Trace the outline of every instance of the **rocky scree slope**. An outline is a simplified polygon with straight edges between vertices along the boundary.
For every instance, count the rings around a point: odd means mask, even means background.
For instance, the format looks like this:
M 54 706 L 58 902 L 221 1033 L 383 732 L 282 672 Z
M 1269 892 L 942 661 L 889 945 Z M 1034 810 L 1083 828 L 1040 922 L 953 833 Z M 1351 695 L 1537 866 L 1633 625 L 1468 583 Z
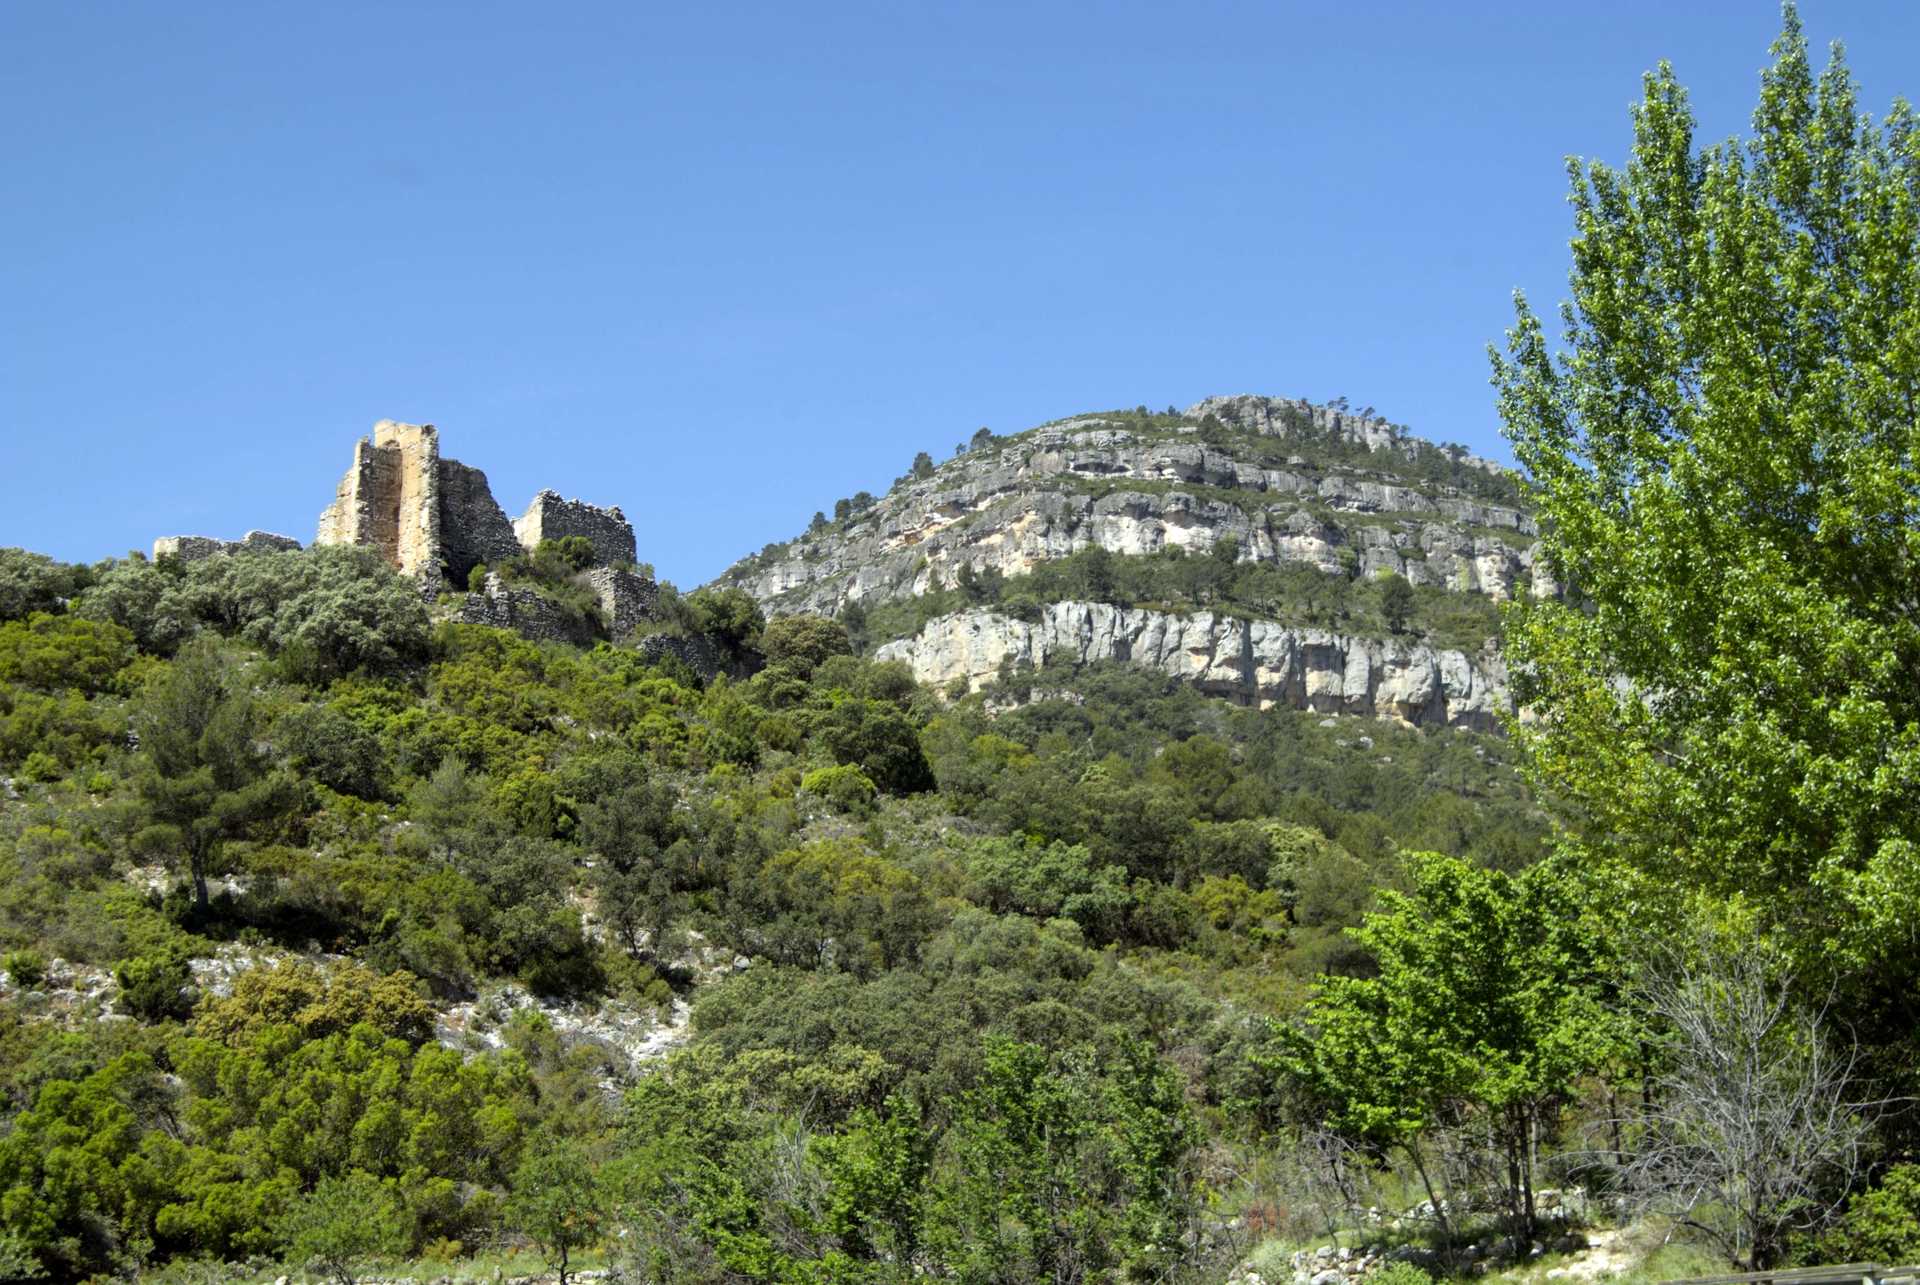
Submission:
M 1396 572 L 1413 584 L 1501 599 L 1557 593 L 1539 552 L 1537 527 L 1514 475 L 1459 448 L 1436 446 L 1377 416 L 1282 397 L 1212 397 L 1178 413 L 1125 412 L 1074 417 L 1006 438 L 985 438 L 924 476 L 903 478 L 877 503 L 736 563 L 718 581 L 751 592 L 770 613 L 838 614 L 846 607 L 916 596 L 958 583 L 963 567 L 1012 578 L 1095 545 L 1121 557 L 1175 549 L 1204 554 L 1231 537 L 1241 562 L 1289 563 L 1357 581 Z M 1285 621 L 1252 621 L 1206 612 L 1179 615 L 1084 602 L 1057 602 L 1035 622 L 980 608 L 933 619 L 915 637 L 888 642 L 880 654 L 906 660 L 924 682 L 976 686 L 1012 665 L 1119 660 L 1156 668 L 1238 701 L 1395 718 L 1416 723 L 1490 728 L 1507 703 L 1505 673 L 1496 652 L 1435 649 L 1410 639 L 1356 637 Z

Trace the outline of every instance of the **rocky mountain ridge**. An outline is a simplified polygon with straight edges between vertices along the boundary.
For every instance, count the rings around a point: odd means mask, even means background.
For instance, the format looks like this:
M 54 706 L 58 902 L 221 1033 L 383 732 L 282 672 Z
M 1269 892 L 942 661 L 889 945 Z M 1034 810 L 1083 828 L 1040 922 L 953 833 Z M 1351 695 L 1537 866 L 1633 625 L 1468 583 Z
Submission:
M 1411 584 L 1498 600 L 1559 593 L 1539 550 L 1538 528 L 1515 474 L 1456 447 L 1436 446 L 1375 415 L 1283 398 L 1236 396 L 1208 398 L 1178 413 L 1123 412 L 1074 417 L 1007 438 L 982 437 L 947 462 L 900 479 L 885 497 L 734 565 L 720 580 L 753 594 L 770 614 L 840 612 L 936 592 L 984 575 L 1014 578 L 1097 545 L 1115 556 L 1210 553 L 1230 539 L 1239 563 L 1291 564 L 1356 583 L 1395 573 Z M 1090 601 L 1055 601 L 1033 614 L 978 606 L 932 618 L 909 637 L 878 636 L 880 657 L 906 661 L 919 679 L 942 689 L 975 688 L 1009 670 L 1112 661 L 1152 668 L 1239 703 L 1388 718 L 1415 725 L 1494 730 L 1511 704 L 1498 646 L 1448 649 L 1410 637 L 1367 636 L 1356 628 L 1222 610 L 1174 611 Z
M 1380 418 L 1282 398 L 1211 397 L 1173 416 L 1082 416 L 974 447 L 920 478 L 905 478 L 872 507 L 735 564 L 719 580 L 752 593 L 770 612 L 836 613 L 848 603 L 918 595 L 955 582 L 962 566 L 1018 577 L 1037 564 L 1096 544 L 1118 555 L 1148 554 L 1172 547 L 1201 553 L 1232 536 L 1241 560 L 1304 563 L 1326 573 L 1361 578 L 1392 571 L 1412 582 L 1504 598 L 1556 592 L 1537 554 L 1537 526 L 1506 470 L 1457 449 L 1433 446 Z

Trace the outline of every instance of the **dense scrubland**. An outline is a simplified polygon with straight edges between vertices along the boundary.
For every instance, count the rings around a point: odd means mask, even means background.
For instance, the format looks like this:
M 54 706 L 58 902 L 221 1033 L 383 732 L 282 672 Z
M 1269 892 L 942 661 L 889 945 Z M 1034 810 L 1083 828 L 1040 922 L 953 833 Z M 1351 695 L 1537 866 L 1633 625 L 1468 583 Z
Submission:
M 1160 679 L 1122 670 L 1018 678 L 1020 692 L 994 690 L 952 705 L 854 654 L 838 622 L 790 616 L 762 626 L 726 595 L 689 595 L 701 619 L 748 615 L 752 679 L 702 686 L 605 644 L 589 651 L 431 620 L 415 589 L 351 550 L 245 554 L 183 567 L 133 559 L 89 569 L 5 555 L 0 671 L 8 682 L 0 754 L 14 779 L 7 823 L 6 1220 L 15 1254 L 66 1276 L 185 1256 L 282 1255 L 339 1198 L 383 1210 L 369 1253 L 450 1255 L 533 1233 L 514 1202 L 535 1199 L 555 1166 L 590 1175 L 580 1207 L 692 1277 L 703 1271 L 777 1275 L 802 1269 L 845 1275 L 931 1255 L 992 1273 L 1070 1257 L 1093 1272 L 1172 1271 L 1231 1253 L 1223 1201 L 1283 1118 L 1272 1016 L 1298 1010 L 1322 970 L 1360 968 L 1364 949 L 1344 937 L 1377 888 L 1408 881 L 1399 853 L 1413 847 L 1519 872 L 1541 852 L 1544 827 L 1498 741 L 1228 708 Z M 553 1000 L 694 1001 L 690 1039 L 658 1067 L 567 1044 L 526 1009 L 490 1053 L 440 1046 L 434 1010 L 506 978 Z M 51 1012 L 46 971 L 82 966 L 113 975 L 112 1022 L 99 999 Z M 220 995 L 195 986 L 191 961 L 236 943 L 260 954 Z M 697 982 L 688 960 L 715 953 L 752 962 Z
M 930 692 L 866 654 L 877 619 L 766 618 L 736 589 L 667 596 L 675 627 L 705 634 L 727 662 L 711 680 L 621 647 L 542 644 L 443 619 L 371 553 L 333 549 L 79 567 L 0 550 L 0 1279 L 306 1274 L 475 1274 L 512 1260 L 661 1281 L 1204 1281 L 1273 1274 L 1393 1282 L 1567 1262 L 1587 1233 L 1661 1244 L 1640 1274 L 1920 1256 L 1916 925 L 1920 925 L 1920 464 L 1920 129 L 1902 103 L 1879 125 L 1860 117 L 1841 61 L 1816 78 L 1790 8 L 1749 141 L 1697 148 L 1684 95 L 1666 68 L 1648 78 L 1628 164 L 1575 167 L 1572 298 L 1557 347 L 1523 300 L 1494 380 L 1562 597 L 1490 610 L 1373 584 L 1346 587 L 1343 609 L 1388 632 L 1499 631 L 1525 711 L 1502 738 L 1228 705 L 1124 667 L 1006 674 L 980 693 Z M 944 590 L 1011 608 L 1072 588 L 1185 605 L 1289 601 L 1328 587 L 1219 559 L 1077 555 L 1035 575 Z M 514 571 L 565 596 L 569 566 L 555 548 Z

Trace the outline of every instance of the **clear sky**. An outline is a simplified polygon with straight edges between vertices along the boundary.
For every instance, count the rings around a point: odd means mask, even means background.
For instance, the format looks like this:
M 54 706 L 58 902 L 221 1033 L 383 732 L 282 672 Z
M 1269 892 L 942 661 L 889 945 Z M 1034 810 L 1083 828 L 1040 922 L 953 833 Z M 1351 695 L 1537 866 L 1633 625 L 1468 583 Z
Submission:
M 1077 411 L 1255 391 L 1371 404 L 1422 434 L 1501 456 L 1483 350 L 1502 335 L 1516 286 L 1550 308 L 1563 293 L 1568 229 L 1562 156 L 1622 157 L 1641 72 L 1672 59 L 1713 137 L 1744 130 L 1779 14 L 1772 3 L 1128 3 L 410 4 L 12 3 L 0 17 L 0 540 L 79 560 L 117 554 L 164 534 L 279 530 L 307 541 L 357 438 L 380 416 L 439 424 L 445 452 L 484 469 L 510 515 L 540 487 L 625 509 L 659 571 L 689 587 L 861 488 L 881 492 L 921 448 L 942 458 L 981 425 L 1008 432 Z M 1842 38 L 1875 114 L 1897 93 L 1920 97 L 1920 4 L 1804 0 L 1802 14 L 1815 45 Z

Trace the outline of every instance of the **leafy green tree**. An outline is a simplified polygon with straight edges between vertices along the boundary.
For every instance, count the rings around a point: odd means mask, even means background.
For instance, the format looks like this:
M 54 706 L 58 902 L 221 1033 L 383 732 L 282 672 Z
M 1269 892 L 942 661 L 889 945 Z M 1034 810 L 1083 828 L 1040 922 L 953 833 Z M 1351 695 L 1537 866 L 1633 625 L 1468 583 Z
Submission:
M 685 602 L 692 614 L 694 627 L 713 638 L 736 657 L 756 645 L 766 622 L 757 600 L 743 590 L 730 587 L 703 587 L 687 595 Z
M 110 621 L 130 631 L 143 652 L 170 656 L 199 626 L 184 587 L 184 569 L 172 558 L 155 565 L 142 558 L 130 558 L 101 568 L 71 606 L 74 614 L 95 620 Z
M 961 1098 L 930 1182 L 926 1242 L 955 1279 L 966 1283 L 1159 1278 L 1181 1260 L 1194 1211 L 1190 1153 L 1198 1134 L 1176 1075 L 1142 1046 L 1124 1045 L 1105 1068 L 1083 1050 L 1054 1057 L 1033 1044 L 989 1040 L 979 1082 Z
M 59 563 L 44 555 L 17 548 L 0 548 L 0 622 L 22 619 L 35 612 L 57 611 L 63 601 L 74 596 L 91 579 L 87 568 Z
M 1542 864 L 1516 878 L 1435 854 L 1414 854 L 1412 893 L 1382 892 L 1378 910 L 1352 933 L 1377 962 L 1377 977 L 1324 977 L 1306 1016 L 1306 1035 L 1295 1034 L 1290 1072 L 1327 1113 L 1328 1123 L 1353 1136 L 1404 1150 L 1438 1204 L 1428 1146 L 1435 1132 L 1473 1118 L 1483 1129 L 1505 1178 L 1503 1196 L 1515 1234 L 1531 1236 L 1535 1229 L 1535 1175 L 1539 1149 L 1577 1077 L 1600 1064 L 1612 1049 L 1601 960 L 1560 873 Z
M 881 1112 L 866 1108 L 857 1111 L 844 1131 L 815 1139 L 813 1153 L 831 1189 L 823 1224 L 847 1257 L 872 1266 L 892 1264 L 893 1273 L 868 1272 L 875 1279 L 911 1279 L 923 1232 L 925 1185 L 936 1135 L 923 1126 L 921 1110 L 913 1099 L 900 1095 L 889 1099 Z
M 1080 591 L 1089 601 L 1110 602 L 1114 600 L 1116 585 L 1113 555 L 1103 546 L 1095 544 L 1079 552 L 1074 559 L 1078 564 Z
M 934 787 L 932 771 L 919 744 L 917 729 L 902 711 L 890 703 L 856 697 L 837 700 L 816 724 L 815 735 L 840 764 L 859 767 L 871 781 L 883 791 L 894 794 L 918 793 Z
M 409 1238 L 407 1219 L 392 1186 L 358 1169 L 343 1175 L 326 1177 L 289 1209 L 282 1224 L 289 1262 L 315 1267 L 328 1279 L 340 1285 L 353 1285 L 362 1267 L 373 1260 L 398 1257 L 407 1251 Z
M 542 540 L 531 555 L 534 564 L 550 575 L 564 576 L 583 571 L 594 565 L 597 555 L 592 542 L 584 536 L 565 536 L 559 538 Z
M 919 481 L 932 476 L 935 470 L 933 462 L 929 453 L 923 450 L 916 454 L 912 463 L 911 470 L 911 476 Z
M 114 971 L 121 1006 L 133 1015 L 150 1022 L 185 1016 L 192 1008 L 197 994 L 191 989 L 192 973 L 186 958 L 177 950 L 162 950 L 154 953 L 135 956 L 121 961 Z
M 1379 597 L 1382 617 L 1392 633 L 1399 633 L 1405 630 L 1414 608 L 1415 598 L 1413 587 L 1404 576 L 1396 572 L 1388 572 L 1379 578 Z
M 835 809 L 842 813 L 858 816 L 871 815 L 877 792 L 875 785 L 858 767 L 840 765 L 810 771 L 802 778 L 801 789 L 826 801 Z
M 600 1243 L 609 1209 L 608 1197 L 595 1165 L 577 1142 L 545 1135 L 532 1141 L 514 1175 L 507 1209 L 514 1225 L 540 1248 L 559 1277 L 560 1285 L 565 1285 L 572 1255 Z
M 0 682 L 51 691 L 69 687 L 88 695 L 121 688 L 117 681 L 134 658 L 134 640 L 128 631 L 111 623 L 35 612 L 29 619 L 0 623 Z
M 580 809 L 580 843 L 595 855 L 593 882 L 599 897 L 601 914 L 631 957 L 659 960 L 666 957 L 674 943 L 674 928 L 684 913 L 695 856 L 675 809 L 676 795 L 670 787 L 650 779 L 637 764 L 630 764 Z
M 809 678 L 817 667 L 831 656 L 853 654 L 847 628 L 843 623 L 823 617 L 808 615 L 790 615 L 777 618 L 767 624 L 762 634 L 761 647 L 770 665 L 786 668 L 800 678 Z
M 1543 715 L 1517 728 L 1538 775 L 1577 825 L 1568 845 L 1592 861 L 1619 860 L 1669 886 L 1748 894 L 1772 921 L 1800 935 L 1803 964 L 1910 994 L 1916 956 L 1909 945 L 1920 902 L 1920 614 L 1914 610 L 1920 482 L 1913 423 L 1920 373 L 1920 134 L 1912 108 L 1898 100 L 1881 125 L 1862 114 L 1839 48 L 1816 80 L 1798 18 L 1789 5 L 1748 138 L 1697 149 L 1688 97 L 1665 64 L 1646 78 L 1627 164 L 1572 167 L 1573 262 L 1559 355 L 1524 299 L 1494 370 L 1505 428 L 1533 482 L 1548 558 L 1569 599 L 1516 609 L 1508 633 L 1521 699 Z
M 173 851 L 180 858 L 191 881 L 196 905 L 203 911 L 208 903 L 207 878 L 225 842 L 296 807 L 302 793 L 293 777 L 266 761 L 256 742 L 258 720 L 252 698 L 214 641 L 201 639 L 188 646 L 144 694 L 136 722 L 144 764 L 139 780 L 140 792 L 154 820 L 142 841 Z
M 1852 1196 L 1840 1220 L 1820 1238 L 1818 1254 L 1825 1261 L 1897 1263 L 1911 1262 L 1920 1255 L 1920 1165 L 1908 1163 L 1891 1166 L 1873 1186 Z

